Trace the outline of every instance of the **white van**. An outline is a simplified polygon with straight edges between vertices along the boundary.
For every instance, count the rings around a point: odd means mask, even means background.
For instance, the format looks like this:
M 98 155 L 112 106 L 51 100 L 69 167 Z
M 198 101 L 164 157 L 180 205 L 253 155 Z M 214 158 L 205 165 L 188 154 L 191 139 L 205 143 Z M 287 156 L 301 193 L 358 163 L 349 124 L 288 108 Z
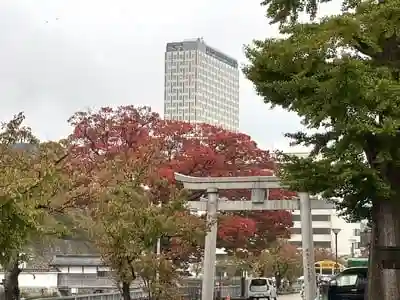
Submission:
M 246 299 L 251 300 L 277 300 L 277 291 L 271 279 L 263 277 L 259 277 L 255 278 L 252 278 L 248 279 L 246 291 L 247 291 L 246 298 Z

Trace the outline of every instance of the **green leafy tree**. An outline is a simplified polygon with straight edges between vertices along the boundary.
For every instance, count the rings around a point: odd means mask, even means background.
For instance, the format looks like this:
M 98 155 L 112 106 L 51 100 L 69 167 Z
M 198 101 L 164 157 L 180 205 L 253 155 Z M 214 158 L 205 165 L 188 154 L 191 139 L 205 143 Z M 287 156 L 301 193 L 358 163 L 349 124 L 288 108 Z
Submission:
M 153 173 L 156 151 L 150 151 L 142 152 L 143 149 L 134 148 L 127 151 L 122 151 L 109 159 L 101 158 L 101 153 L 96 159 L 97 165 L 88 176 L 94 175 L 90 179 L 96 181 L 97 200 L 88 210 L 86 215 L 80 214 L 80 224 L 89 231 L 89 240 L 93 242 L 101 254 L 104 264 L 110 267 L 118 284 L 121 288 L 124 300 L 130 300 L 130 289 L 133 283 L 143 283 L 149 299 L 176 299 L 179 293 L 178 284 L 180 280 L 181 271 L 187 267 L 179 257 L 188 255 L 193 249 L 197 249 L 196 245 L 203 245 L 206 231 L 206 223 L 197 216 L 190 214 L 186 204 L 187 194 L 183 191 L 176 190 L 174 186 L 159 182 L 165 189 L 169 189 L 169 200 L 161 205 L 155 203 L 151 189 L 144 184 Z M 173 245 L 157 254 L 157 241 L 169 238 Z
M 399 83 L 400 61 L 399 33 L 400 23 L 400 0 L 374 1 L 355 1 L 351 4 L 352 10 L 345 7 L 342 14 L 325 18 L 311 23 L 296 23 L 296 11 L 305 7 L 305 1 L 288 1 L 292 4 L 266 0 L 270 14 L 283 22 L 285 16 L 293 16 L 293 24 L 281 26 L 281 33 L 285 34 L 284 38 L 256 41 L 245 49 L 249 63 L 244 69 L 247 78 L 253 82 L 259 95 L 263 97 L 266 103 L 297 113 L 308 130 L 287 135 L 294 143 L 312 147 L 311 156 L 305 159 L 283 156 L 285 164 L 281 175 L 294 190 L 321 193 L 330 199 L 343 199 L 336 203 L 350 219 L 357 220 L 367 218 L 372 221 L 371 263 L 369 275 L 369 299 L 397 299 L 400 294 L 400 271 L 382 268 L 382 249 L 391 246 L 400 247 L 400 189 L 400 154 L 399 150 L 400 140 L 400 87 Z M 311 9 L 315 2 L 310 0 Z
M 259 276 L 275 277 L 278 289 L 281 285 L 282 279 L 285 278 L 292 282 L 302 274 L 302 259 L 301 252 L 298 251 L 296 247 L 292 245 L 286 240 L 277 240 L 271 247 L 264 251 L 257 257 L 253 259 L 253 264 L 252 264 L 254 272 Z
M 129 181 L 105 189 L 98 206 L 94 210 L 88 222 L 86 222 L 92 240 L 99 250 L 105 264 L 113 270 L 117 281 L 121 286 L 124 299 L 129 300 L 130 296 L 129 291 L 132 283 L 138 280 L 145 284 L 145 289 L 149 294 L 149 299 L 173 299 L 177 296 L 181 265 L 174 262 L 181 251 L 185 252 L 182 245 L 182 241 L 189 243 L 203 243 L 205 228 L 195 216 L 190 215 L 185 206 L 185 196 L 177 194 L 175 198 L 162 206 L 153 205 L 151 198 L 143 188 Z M 164 237 L 179 237 L 181 242 L 178 248 L 174 248 L 172 252 L 161 252 L 158 256 L 156 250 L 157 240 Z
M 253 254 L 248 255 L 244 256 L 244 252 L 234 253 L 231 255 L 227 255 L 223 258 L 217 261 L 216 265 L 217 275 L 220 276 L 225 273 L 228 279 L 232 279 L 235 277 L 240 277 L 245 276 L 245 273 L 251 271 L 252 269 L 253 258 Z
M 59 237 L 67 233 L 68 229 L 60 219 L 63 215 L 68 214 L 70 209 L 75 209 L 81 194 L 78 187 L 80 187 L 79 181 L 74 181 L 78 176 L 68 168 L 68 158 L 66 147 L 61 143 L 52 142 L 40 143 L 28 127 L 23 126 L 24 116 L 21 112 L 10 121 L 1 125 L 0 138 L 0 233 L 0 264 L 5 270 L 5 294 L 7 300 L 18 300 L 20 296 L 18 282 L 18 276 L 21 271 L 21 262 L 27 260 L 32 253 L 36 240 Z

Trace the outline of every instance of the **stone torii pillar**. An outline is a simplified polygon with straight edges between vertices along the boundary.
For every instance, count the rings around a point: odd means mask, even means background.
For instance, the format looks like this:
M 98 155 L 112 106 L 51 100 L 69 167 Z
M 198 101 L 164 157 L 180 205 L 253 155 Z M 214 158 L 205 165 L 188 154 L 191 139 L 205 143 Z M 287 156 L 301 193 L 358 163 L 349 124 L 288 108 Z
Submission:
M 283 188 L 278 177 L 272 176 L 225 177 L 193 177 L 175 173 L 175 179 L 183 183 L 184 187 L 189 190 L 202 190 L 207 192 L 207 198 L 199 201 L 189 201 L 190 208 L 200 211 L 207 211 L 207 215 L 208 221 L 212 222 L 212 226 L 205 239 L 204 261 L 202 287 L 202 300 L 209 300 L 214 298 L 216 251 L 217 231 L 218 225 L 216 221 L 217 217 L 218 211 L 249 211 L 272 210 L 300 210 L 303 253 L 303 258 L 305 289 L 305 295 L 307 300 L 316 298 L 316 280 L 314 264 L 314 253 L 312 229 L 312 222 L 311 209 L 330 209 L 334 206 L 321 200 L 310 200 L 309 194 L 304 192 L 299 193 L 299 199 L 289 200 L 269 200 L 269 189 Z M 251 189 L 251 201 L 231 201 L 218 198 L 218 190 Z

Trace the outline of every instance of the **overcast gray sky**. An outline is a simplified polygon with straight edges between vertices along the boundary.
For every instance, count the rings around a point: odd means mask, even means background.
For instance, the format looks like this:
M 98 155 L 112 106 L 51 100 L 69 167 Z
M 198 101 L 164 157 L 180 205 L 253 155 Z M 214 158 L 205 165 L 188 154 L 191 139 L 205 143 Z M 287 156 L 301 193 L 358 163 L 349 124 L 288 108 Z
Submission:
M 264 8 L 259 5 L 260 0 L 168 0 L 139 1 L 134 0 L 1 0 L 0 5 L 0 87 L 2 108 L 0 112 L 0 120 L 6 120 L 19 111 L 24 111 L 32 128 L 42 139 L 57 139 L 70 132 L 65 121 L 73 112 L 90 108 L 130 104 L 139 105 L 149 105 L 156 111 L 162 113 L 163 101 L 163 90 L 164 52 L 166 42 L 198 37 L 203 37 L 207 43 L 238 59 L 240 63 L 244 63 L 243 46 L 254 38 L 264 38 L 277 35 L 276 26 L 270 26 L 265 16 Z M 287 143 L 282 133 L 301 129 L 298 117 L 278 109 L 270 110 L 255 93 L 252 84 L 242 77 L 240 83 L 240 130 L 252 136 L 263 148 L 274 148 L 287 149 Z M 332 12 L 332 4 L 323 10 Z

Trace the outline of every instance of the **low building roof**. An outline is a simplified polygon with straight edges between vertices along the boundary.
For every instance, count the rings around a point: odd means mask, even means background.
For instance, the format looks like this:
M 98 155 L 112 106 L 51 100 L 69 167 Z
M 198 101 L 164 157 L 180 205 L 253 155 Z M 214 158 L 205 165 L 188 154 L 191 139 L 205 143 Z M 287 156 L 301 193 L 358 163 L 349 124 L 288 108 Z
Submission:
M 100 256 L 92 255 L 55 255 L 52 262 L 49 264 L 52 266 L 99 266 L 104 265 L 102 261 Z

